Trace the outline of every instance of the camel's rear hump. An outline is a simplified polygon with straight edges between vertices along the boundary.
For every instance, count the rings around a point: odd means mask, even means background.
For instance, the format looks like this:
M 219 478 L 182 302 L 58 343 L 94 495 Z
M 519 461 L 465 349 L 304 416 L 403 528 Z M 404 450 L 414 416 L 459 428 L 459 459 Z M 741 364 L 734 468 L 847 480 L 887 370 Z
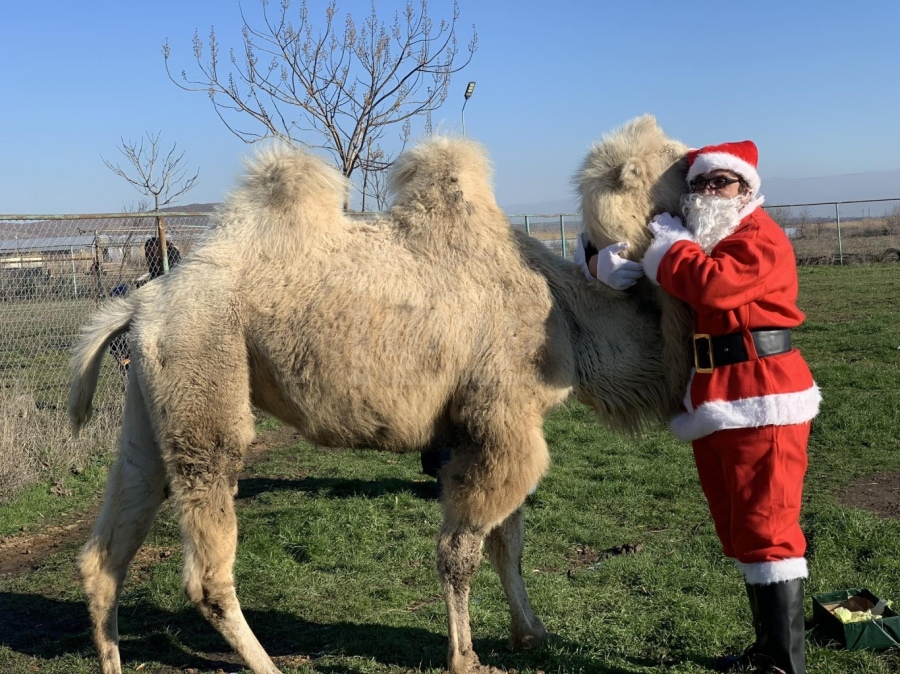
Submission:
M 399 225 L 411 234 L 420 234 L 436 243 L 459 245 L 470 239 L 482 246 L 488 237 L 508 233 L 508 220 L 496 204 L 492 183 L 492 170 L 484 148 L 479 143 L 463 138 L 433 136 L 401 154 L 391 169 L 388 185 L 393 198 L 392 214 Z

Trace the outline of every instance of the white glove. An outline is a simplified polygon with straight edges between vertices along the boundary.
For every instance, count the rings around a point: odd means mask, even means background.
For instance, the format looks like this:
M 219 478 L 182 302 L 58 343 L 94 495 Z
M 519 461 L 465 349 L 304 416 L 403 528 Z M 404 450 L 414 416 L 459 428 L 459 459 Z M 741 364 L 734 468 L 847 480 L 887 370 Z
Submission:
M 653 218 L 649 224 L 648 227 L 654 236 L 658 236 L 664 232 L 683 233 L 687 231 L 681 219 L 668 213 L 662 213 Z
M 578 237 L 577 244 L 574 254 L 574 262 L 579 265 L 584 276 L 591 281 L 595 280 L 595 278 L 590 272 L 588 266 L 588 261 L 585 255 L 585 243 L 587 239 L 586 233 L 582 232 Z
M 597 277 L 607 285 L 617 290 L 622 290 L 635 284 L 638 279 L 644 276 L 643 264 L 623 258 L 618 254 L 629 247 L 629 242 L 619 242 L 610 245 L 599 251 L 597 259 Z

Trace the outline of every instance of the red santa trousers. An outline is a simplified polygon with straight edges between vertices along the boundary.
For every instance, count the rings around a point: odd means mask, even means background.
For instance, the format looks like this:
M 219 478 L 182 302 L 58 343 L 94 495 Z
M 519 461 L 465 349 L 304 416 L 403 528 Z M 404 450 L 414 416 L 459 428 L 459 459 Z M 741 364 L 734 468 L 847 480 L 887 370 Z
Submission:
M 810 422 L 792 425 L 778 425 L 720 430 L 692 442 L 699 478 L 725 555 L 745 564 L 756 566 L 761 563 L 803 558 L 807 542 L 799 524 L 803 482 L 807 466 L 807 444 L 810 431 Z

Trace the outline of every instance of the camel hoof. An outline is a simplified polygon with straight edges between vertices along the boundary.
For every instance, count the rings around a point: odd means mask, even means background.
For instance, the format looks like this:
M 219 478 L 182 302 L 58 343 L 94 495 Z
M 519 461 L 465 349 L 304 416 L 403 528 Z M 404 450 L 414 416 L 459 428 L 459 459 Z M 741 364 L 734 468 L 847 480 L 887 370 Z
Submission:
M 446 674 L 509 674 L 509 671 L 486 665 L 483 665 L 476 661 L 474 664 L 470 663 L 463 669 L 453 668 Z
M 517 633 L 511 634 L 509 641 L 509 649 L 513 651 L 524 650 L 532 650 L 540 647 L 548 640 L 549 632 L 539 622 L 535 629 L 528 633 Z
M 475 653 L 469 653 L 452 659 L 449 669 L 449 674 L 509 674 L 506 670 L 499 669 L 495 667 L 481 664 Z

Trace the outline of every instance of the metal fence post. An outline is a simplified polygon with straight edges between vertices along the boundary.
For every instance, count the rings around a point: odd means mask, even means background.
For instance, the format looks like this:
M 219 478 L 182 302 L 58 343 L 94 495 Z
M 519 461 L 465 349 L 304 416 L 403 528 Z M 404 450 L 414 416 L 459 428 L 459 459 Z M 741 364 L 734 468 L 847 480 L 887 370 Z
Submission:
M 560 213 L 559 217 L 560 223 L 561 247 L 562 257 L 567 259 L 567 246 L 565 230 L 564 215 Z
M 73 294 L 73 299 L 78 299 L 78 290 L 76 272 L 76 267 L 74 255 L 72 247 L 70 247 L 70 257 L 72 268 Z
M 157 216 L 157 233 L 161 250 L 162 272 L 164 274 L 168 274 L 169 270 L 169 263 L 167 251 L 166 232 L 164 218 Z
M 99 235 L 95 230 L 93 245 L 94 250 L 93 253 L 94 258 L 93 262 L 96 287 L 95 306 L 99 307 L 103 303 L 104 295 L 102 281 L 102 254 L 100 247 Z
M 839 203 L 835 203 L 836 215 L 836 219 L 837 233 L 839 249 L 839 264 L 843 265 L 842 241 L 841 232 L 840 212 L 839 207 Z
M 524 223 L 526 234 L 529 236 L 531 236 L 529 217 L 529 215 L 525 215 L 524 218 Z

